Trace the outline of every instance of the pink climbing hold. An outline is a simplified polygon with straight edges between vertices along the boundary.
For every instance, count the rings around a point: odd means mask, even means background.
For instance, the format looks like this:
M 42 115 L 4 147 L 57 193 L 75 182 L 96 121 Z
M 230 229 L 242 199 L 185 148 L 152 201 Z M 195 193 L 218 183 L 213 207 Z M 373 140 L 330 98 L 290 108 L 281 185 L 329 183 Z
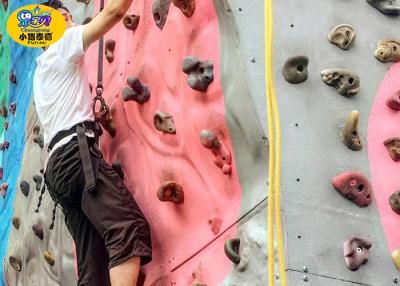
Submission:
M 347 171 L 333 178 L 332 183 L 333 187 L 341 194 L 345 197 L 352 201 L 356 204 L 361 207 L 365 207 L 369 205 L 372 201 L 372 187 L 370 183 L 366 177 L 361 174 L 357 172 L 351 171 Z
M 210 130 L 202 130 L 200 134 L 200 140 L 203 146 L 210 150 L 214 156 L 213 161 L 219 168 L 221 168 L 224 174 L 231 174 L 232 169 L 231 166 L 231 161 L 232 161 L 230 153 L 224 144 L 220 142 L 214 132 Z
M 387 99 L 386 104 L 388 107 L 395 111 L 399 111 L 400 109 L 400 91 L 398 91 Z
M 211 230 L 215 235 L 219 233 L 220 229 L 221 229 L 222 221 L 219 217 L 213 216 L 208 220 L 208 224 L 209 224 Z
M 349 270 L 354 271 L 367 262 L 369 258 L 369 250 L 372 246 L 372 243 L 370 241 L 355 237 L 352 237 L 344 242 L 343 247 L 343 253 L 346 265 Z

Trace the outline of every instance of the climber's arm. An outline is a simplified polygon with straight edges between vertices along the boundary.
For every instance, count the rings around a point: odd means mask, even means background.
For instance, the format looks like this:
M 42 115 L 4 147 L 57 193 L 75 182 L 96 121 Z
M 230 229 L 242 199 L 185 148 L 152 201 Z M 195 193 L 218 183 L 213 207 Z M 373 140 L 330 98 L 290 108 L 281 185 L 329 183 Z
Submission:
M 109 0 L 104 8 L 92 21 L 85 25 L 83 33 L 83 42 L 85 51 L 90 44 L 98 40 L 114 26 L 117 22 L 121 20 L 130 6 L 133 0 Z

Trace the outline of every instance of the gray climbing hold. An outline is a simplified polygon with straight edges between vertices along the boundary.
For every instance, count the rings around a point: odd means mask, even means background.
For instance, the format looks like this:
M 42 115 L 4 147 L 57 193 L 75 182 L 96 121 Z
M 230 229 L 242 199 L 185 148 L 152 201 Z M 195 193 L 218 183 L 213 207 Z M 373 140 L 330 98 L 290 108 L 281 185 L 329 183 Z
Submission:
M 139 15 L 129 14 L 127 15 L 125 15 L 123 19 L 123 23 L 126 29 L 134 31 L 138 26 L 140 21 L 140 17 Z
M 12 223 L 14 227 L 18 230 L 20 226 L 20 218 L 16 217 L 13 217 L 12 219 Z
M 398 16 L 400 15 L 400 5 L 398 0 L 366 0 L 367 3 L 378 10 L 385 15 Z
M 123 91 L 123 99 L 124 101 L 128 101 L 132 100 L 138 102 L 139 104 L 143 104 L 149 100 L 151 95 L 149 88 L 145 85 L 141 83 L 139 79 L 136 77 L 128 77 L 127 81 L 128 85 L 128 87 L 124 88 Z
M 389 198 L 389 204 L 391 208 L 396 214 L 400 215 L 400 191 L 395 191 Z
M 22 260 L 20 258 L 12 256 L 9 256 L 9 261 L 11 265 L 15 271 L 20 272 L 22 268 Z
M 224 250 L 226 255 L 233 263 L 238 264 L 239 264 L 241 259 L 239 254 L 240 242 L 240 238 L 235 238 L 237 239 L 230 239 L 225 242 L 224 246 Z
M 21 191 L 23 194 L 23 195 L 27 197 L 29 195 L 30 187 L 29 183 L 23 180 L 23 181 L 20 182 L 20 187 Z
M 39 191 L 40 191 L 41 186 L 42 182 L 42 177 L 39 175 L 35 175 L 34 174 L 33 179 L 36 184 L 36 190 Z
M 153 119 L 156 129 L 162 131 L 166 133 L 175 134 L 176 130 L 174 122 L 173 117 L 170 113 L 165 112 L 157 111 L 154 115 Z
M 32 225 L 32 230 L 35 235 L 40 239 L 43 240 L 44 235 L 43 228 L 41 224 L 37 223 L 37 224 Z
M 188 77 L 187 81 L 190 87 L 195 90 L 203 92 L 207 91 L 209 85 L 214 79 L 213 63 L 209 60 L 201 61 L 196 58 L 192 56 L 187 56 L 183 62 L 182 69 L 184 73 L 188 74 Z
M 335 88 L 339 94 L 348 97 L 355 96 L 353 95 L 357 94 L 360 88 L 360 79 L 357 74 L 352 71 L 345 69 L 328 69 L 321 72 L 322 79 L 326 84 Z
M 340 48 L 344 50 L 347 50 L 351 48 L 354 43 L 356 38 L 356 34 L 353 27 L 349 25 L 345 24 L 344 24 L 336 26 L 328 35 L 328 40 L 332 43 L 336 45 Z
M 377 48 L 375 52 L 375 57 L 380 61 L 384 63 L 391 62 L 396 62 L 400 61 L 400 42 L 395 40 L 379 40 L 377 44 Z
M 362 144 L 360 136 L 358 129 L 359 117 L 359 112 L 357 111 L 351 111 L 347 119 L 342 133 L 343 139 L 343 143 L 349 148 L 356 151 L 362 149 Z
M 290 83 L 296 84 L 299 83 L 306 81 L 308 77 L 308 66 L 309 60 L 307 56 L 301 55 L 297 55 L 299 56 L 294 56 L 287 59 L 283 67 L 282 72 L 283 75 L 286 80 Z
M 166 22 L 171 2 L 171 0 L 156 0 L 153 2 L 152 9 L 152 14 L 157 26 L 162 30 Z

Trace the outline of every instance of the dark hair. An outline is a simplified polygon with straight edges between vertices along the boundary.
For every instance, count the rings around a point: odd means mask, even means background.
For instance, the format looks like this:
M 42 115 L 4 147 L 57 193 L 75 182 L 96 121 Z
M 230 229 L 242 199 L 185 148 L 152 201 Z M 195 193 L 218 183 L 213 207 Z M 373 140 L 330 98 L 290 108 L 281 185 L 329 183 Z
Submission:
M 70 12 L 69 10 L 61 1 L 57 0 L 51 0 L 47 1 L 41 4 L 47 6 L 48 6 L 55 9 L 59 9 L 60 8 L 66 10 L 69 14 Z

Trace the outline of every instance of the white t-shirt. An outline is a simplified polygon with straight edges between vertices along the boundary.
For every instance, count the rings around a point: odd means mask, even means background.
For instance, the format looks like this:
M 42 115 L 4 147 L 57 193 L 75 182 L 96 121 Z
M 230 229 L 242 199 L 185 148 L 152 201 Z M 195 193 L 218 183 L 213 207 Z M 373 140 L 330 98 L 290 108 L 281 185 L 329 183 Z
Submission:
M 38 57 L 36 58 L 37 66 L 34 76 L 33 83 L 34 100 L 37 113 L 44 130 L 44 142 L 46 150 L 55 135 L 62 130 L 67 130 L 79 123 L 90 120 L 94 122 L 94 116 L 92 110 L 92 98 L 84 66 L 83 25 L 68 28 L 62 38 L 51 46 Z

